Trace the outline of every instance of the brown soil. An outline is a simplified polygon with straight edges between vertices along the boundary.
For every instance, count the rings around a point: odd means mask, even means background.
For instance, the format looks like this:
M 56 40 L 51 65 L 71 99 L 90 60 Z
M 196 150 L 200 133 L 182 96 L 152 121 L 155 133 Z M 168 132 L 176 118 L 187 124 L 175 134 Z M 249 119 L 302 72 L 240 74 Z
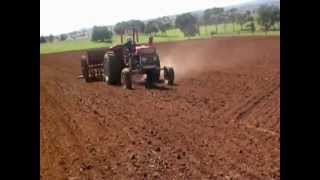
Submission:
M 280 41 L 278 37 L 220 38 L 209 40 L 197 40 L 173 43 L 165 43 L 157 45 L 162 64 L 174 66 L 176 72 L 177 84 L 172 87 L 147 90 L 140 84 L 135 84 L 135 90 L 125 90 L 118 86 L 110 86 L 102 82 L 86 83 L 77 77 L 80 72 L 80 52 L 46 55 L 41 56 L 40 101 L 40 111 L 41 179 L 71 179 L 75 180 L 90 179 L 248 179 L 280 179 L 280 57 Z

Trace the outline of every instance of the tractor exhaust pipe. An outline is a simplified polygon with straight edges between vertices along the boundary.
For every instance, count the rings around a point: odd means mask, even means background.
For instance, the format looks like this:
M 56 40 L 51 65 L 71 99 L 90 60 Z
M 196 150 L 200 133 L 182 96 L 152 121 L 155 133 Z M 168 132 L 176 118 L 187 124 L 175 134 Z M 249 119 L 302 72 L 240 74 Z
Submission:
M 140 32 L 136 31 L 136 37 L 138 43 L 139 41 L 139 33 Z
M 133 29 L 132 31 L 133 35 L 132 33 L 133 37 L 133 43 L 137 42 L 135 40 L 135 29 Z

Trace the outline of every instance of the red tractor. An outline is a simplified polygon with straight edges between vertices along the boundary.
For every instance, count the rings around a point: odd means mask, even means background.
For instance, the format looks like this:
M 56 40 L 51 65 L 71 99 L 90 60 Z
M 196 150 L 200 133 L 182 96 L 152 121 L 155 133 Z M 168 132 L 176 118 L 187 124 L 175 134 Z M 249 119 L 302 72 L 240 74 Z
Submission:
M 160 71 L 163 70 L 164 72 L 164 79 L 168 85 L 174 85 L 174 68 L 165 66 L 161 68 L 160 63 L 160 59 L 155 47 L 153 45 L 152 39 L 149 40 L 149 44 L 136 44 L 135 38 L 138 34 L 133 29 L 133 39 L 132 48 L 128 48 L 122 44 L 116 46 L 106 50 L 91 50 L 87 51 L 86 55 L 82 57 L 81 62 L 81 70 L 83 78 L 88 82 L 99 79 L 114 85 L 119 84 L 123 85 L 126 89 L 131 89 L 133 83 L 132 76 L 136 74 L 146 74 L 146 88 L 151 88 L 155 83 L 160 81 Z M 121 43 L 122 43 L 122 35 L 121 37 Z

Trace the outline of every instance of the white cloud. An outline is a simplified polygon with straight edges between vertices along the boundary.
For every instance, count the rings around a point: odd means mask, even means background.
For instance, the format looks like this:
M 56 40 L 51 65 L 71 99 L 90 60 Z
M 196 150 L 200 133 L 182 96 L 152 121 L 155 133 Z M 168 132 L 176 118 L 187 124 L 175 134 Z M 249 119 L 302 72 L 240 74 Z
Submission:
M 128 0 L 126 1 L 120 0 L 55 0 L 40 0 L 40 35 L 57 34 L 69 32 L 83 28 L 90 27 L 94 25 L 111 25 L 121 21 L 133 19 L 139 19 L 143 20 L 168 15 L 209 8 L 216 6 L 222 6 L 241 3 L 251 0 L 158 0 L 154 1 L 148 0 Z

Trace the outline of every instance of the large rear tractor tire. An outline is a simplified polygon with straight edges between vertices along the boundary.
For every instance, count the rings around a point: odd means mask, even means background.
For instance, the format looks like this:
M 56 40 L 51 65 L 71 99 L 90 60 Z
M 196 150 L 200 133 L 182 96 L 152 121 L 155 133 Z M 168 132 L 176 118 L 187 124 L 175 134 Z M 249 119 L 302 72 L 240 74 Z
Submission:
M 87 59 L 81 59 L 81 72 L 86 82 L 90 82 L 89 73 L 89 69 L 88 64 L 86 60 Z
M 129 69 L 130 68 L 124 68 L 121 73 L 121 82 L 122 86 L 126 89 L 132 89 L 132 75 Z
M 121 61 L 116 58 L 116 56 L 108 54 L 108 55 L 105 56 L 104 65 L 104 75 L 106 83 L 114 85 L 116 84 L 120 84 L 121 80 Z

